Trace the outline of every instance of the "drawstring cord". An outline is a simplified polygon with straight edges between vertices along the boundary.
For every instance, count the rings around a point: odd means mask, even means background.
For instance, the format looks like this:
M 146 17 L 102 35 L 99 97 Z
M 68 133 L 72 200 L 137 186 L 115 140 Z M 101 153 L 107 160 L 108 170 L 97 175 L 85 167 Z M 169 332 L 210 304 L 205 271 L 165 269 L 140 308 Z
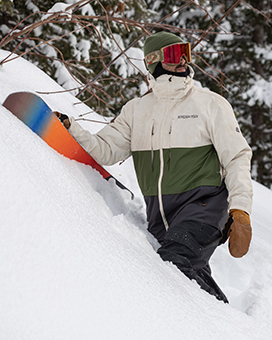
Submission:
M 160 173 L 158 183 L 158 195 L 159 205 L 160 211 L 165 228 L 167 231 L 169 228 L 169 227 L 165 214 L 163 205 L 162 194 L 162 187 L 161 189 L 162 184 L 163 172 L 164 168 L 163 153 L 163 149 L 160 149 Z

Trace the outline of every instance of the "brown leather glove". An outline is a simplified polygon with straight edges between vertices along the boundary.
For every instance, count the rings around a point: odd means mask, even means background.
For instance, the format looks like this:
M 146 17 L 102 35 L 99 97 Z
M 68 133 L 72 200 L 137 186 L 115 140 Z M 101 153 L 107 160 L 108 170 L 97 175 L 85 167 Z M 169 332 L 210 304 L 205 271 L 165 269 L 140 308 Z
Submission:
M 52 112 L 55 114 L 65 127 L 67 129 L 69 129 L 70 125 L 69 117 L 68 116 L 57 111 Z
M 235 209 L 230 210 L 228 221 L 227 221 L 223 230 L 222 235 L 221 243 L 225 243 L 229 237 L 229 248 L 230 254 L 234 257 L 239 258 L 245 255 L 248 251 L 251 240 L 252 234 L 252 230 L 250 222 L 250 218 L 248 214 L 242 210 Z

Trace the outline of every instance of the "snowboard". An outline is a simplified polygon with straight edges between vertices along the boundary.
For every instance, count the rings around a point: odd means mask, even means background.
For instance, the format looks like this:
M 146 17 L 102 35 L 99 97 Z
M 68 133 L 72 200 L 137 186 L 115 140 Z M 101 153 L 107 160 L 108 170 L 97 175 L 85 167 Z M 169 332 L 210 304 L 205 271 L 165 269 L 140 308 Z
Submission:
M 112 178 L 115 180 L 116 185 L 122 189 L 129 191 L 133 200 L 134 194 L 125 186 L 114 177 L 91 157 L 84 149 L 73 137 L 56 116 L 42 98 L 35 94 L 30 92 L 17 92 L 9 95 L 5 100 L 2 105 L 28 126 L 29 128 L 45 141 L 48 145 L 61 154 L 70 159 L 89 165 L 100 173 L 104 179 L 108 180 Z

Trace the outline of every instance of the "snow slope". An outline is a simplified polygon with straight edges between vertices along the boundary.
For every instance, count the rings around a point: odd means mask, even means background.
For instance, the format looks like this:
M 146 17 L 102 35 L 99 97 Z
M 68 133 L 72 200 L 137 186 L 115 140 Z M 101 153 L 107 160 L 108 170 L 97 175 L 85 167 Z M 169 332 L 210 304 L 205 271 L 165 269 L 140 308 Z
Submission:
M 121 190 L 111 182 L 107 182 L 95 171 L 89 167 L 67 159 L 54 151 L 7 110 L 0 106 L 0 266 L 0 340 L 153 340 L 199 339 L 216 340 L 220 339 L 251 340 L 271 338 L 272 328 L 272 257 L 271 246 L 272 191 L 254 182 L 254 204 L 252 217 L 253 241 L 248 255 L 242 259 L 235 259 L 230 256 L 226 245 L 218 248 L 211 261 L 214 276 L 230 301 L 229 305 L 224 304 L 200 289 L 196 283 L 190 281 L 171 264 L 163 262 L 156 253 L 157 243 L 146 231 L 144 203 L 138 188 L 131 160 L 108 168 L 118 179 L 132 189 L 137 197 L 131 202 L 129 193 Z M 51 92 L 63 90 L 56 83 L 35 66 L 22 59 L 17 59 L 3 65 L 0 69 L 0 98 L 1 104 L 9 93 L 21 90 Z M 51 108 L 76 117 L 90 110 L 83 104 L 74 105 L 78 100 L 68 93 L 41 94 Z M 84 126 L 94 133 L 104 125 L 82 121 Z M 93 113 L 87 118 L 98 120 L 104 119 Z M 0 61 L 7 55 L 6 51 L 0 50 Z

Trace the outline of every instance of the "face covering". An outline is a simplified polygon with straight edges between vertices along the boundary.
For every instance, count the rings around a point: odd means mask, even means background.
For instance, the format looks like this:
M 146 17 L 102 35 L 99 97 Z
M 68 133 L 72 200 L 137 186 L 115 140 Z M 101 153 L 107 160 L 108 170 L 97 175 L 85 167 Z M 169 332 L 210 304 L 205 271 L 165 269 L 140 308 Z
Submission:
M 164 74 L 166 74 L 181 77 L 186 77 L 190 74 L 190 70 L 188 66 L 185 72 L 172 72 L 164 69 L 162 66 L 161 62 L 159 62 L 154 71 L 152 75 L 156 79 L 160 76 Z

